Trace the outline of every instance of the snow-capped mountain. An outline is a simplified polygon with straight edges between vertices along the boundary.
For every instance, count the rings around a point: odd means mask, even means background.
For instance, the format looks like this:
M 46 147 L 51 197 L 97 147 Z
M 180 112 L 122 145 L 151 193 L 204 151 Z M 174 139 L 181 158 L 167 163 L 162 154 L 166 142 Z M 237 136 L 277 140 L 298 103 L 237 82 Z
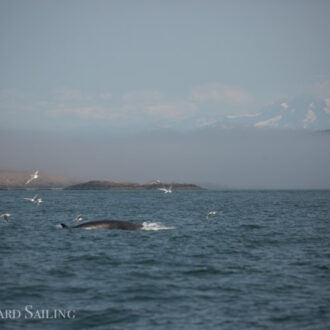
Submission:
M 310 129 L 315 130 L 330 129 L 330 99 L 322 100 L 304 96 L 291 99 L 282 99 L 269 106 L 265 107 L 260 111 L 258 113 L 233 116 L 227 116 L 225 124 L 231 126 L 244 126 L 260 128 L 265 127 L 272 127 L 286 129 Z

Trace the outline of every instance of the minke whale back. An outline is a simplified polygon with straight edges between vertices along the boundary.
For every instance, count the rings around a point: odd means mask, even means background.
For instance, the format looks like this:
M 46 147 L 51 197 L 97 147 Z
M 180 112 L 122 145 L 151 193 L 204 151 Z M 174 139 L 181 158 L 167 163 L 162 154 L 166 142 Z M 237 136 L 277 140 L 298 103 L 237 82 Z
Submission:
M 110 220 L 103 220 L 101 221 L 95 221 L 83 223 L 75 226 L 68 226 L 62 223 L 61 226 L 63 228 L 73 228 L 71 229 L 79 228 L 88 230 L 97 229 L 109 229 L 130 230 L 138 230 L 142 229 L 142 225 L 133 223 L 128 221 Z

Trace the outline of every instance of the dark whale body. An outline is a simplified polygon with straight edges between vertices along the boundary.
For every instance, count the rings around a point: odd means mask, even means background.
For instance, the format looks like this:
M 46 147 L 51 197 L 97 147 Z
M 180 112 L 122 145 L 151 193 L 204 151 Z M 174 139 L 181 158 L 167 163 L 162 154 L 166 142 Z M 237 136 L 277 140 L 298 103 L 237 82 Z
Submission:
M 64 224 L 61 224 L 62 228 L 78 228 L 90 230 L 93 229 L 109 229 L 130 230 L 138 230 L 142 229 L 142 225 L 133 223 L 128 221 L 108 220 L 103 220 L 101 221 L 95 221 L 83 223 L 76 226 L 70 227 Z

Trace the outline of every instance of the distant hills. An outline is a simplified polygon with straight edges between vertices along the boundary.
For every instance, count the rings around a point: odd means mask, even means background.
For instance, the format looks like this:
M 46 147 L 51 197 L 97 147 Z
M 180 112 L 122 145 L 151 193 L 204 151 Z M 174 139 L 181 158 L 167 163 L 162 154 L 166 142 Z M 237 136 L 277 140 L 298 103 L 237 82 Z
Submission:
M 322 99 L 306 96 L 299 96 L 301 97 L 290 98 L 284 98 L 279 100 L 273 104 L 265 107 L 254 114 L 229 115 L 224 118 L 221 124 L 226 127 L 242 127 L 269 128 L 292 129 L 300 129 L 325 130 L 330 128 L 330 99 Z
M 31 172 L 20 172 L 0 171 L 0 190 L 47 190 L 54 189 L 77 190 L 154 190 L 159 188 L 172 186 L 173 190 L 198 190 L 205 189 L 195 184 L 185 183 L 163 183 L 157 182 L 140 184 L 132 182 L 119 182 L 98 180 L 83 182 L 77 182 L 77 180 L 73 180 L 66 177 L 53 175 L 40 174 L 38 179 L 34 180 L 26 186 L 25 182 L 29 179 Z
M 20 172 L 4 171 L 0 171 L 0 190 L 16 190 L 49 189 L 62 189 L 67 186 L 77 183 L 76 181 L 63 176 L 50 175 L 46 174 L 40 174 L 38 179 L 32 181 L 27 185 L 24 183 L 30 178 L 31 172 Z

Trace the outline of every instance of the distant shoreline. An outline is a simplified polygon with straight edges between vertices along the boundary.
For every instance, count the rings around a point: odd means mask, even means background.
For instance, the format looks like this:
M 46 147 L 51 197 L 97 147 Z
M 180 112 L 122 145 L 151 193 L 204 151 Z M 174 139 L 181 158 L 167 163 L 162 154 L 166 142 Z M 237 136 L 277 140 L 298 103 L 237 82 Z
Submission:
M 189 183 L 159 183 L 161 182 L 153 183 L 147 183 L 141 184 L 130 182 L 122 182 L 100 181 L 90 181 L 81 183 L 71 185 L 65 188 L 65 190 L 156 190 L 163 187 L 169 187 L 171 186 L 173 190 L 202 190 L 206 189 L 197 185 Z
M 131 182 L 120 182 L 100 180 L 96 180 L 80 182 L 74 182 L 71 180 L 66 178 L 46 175 L 42 175 L 36 180 L 27 185 L 25 184 L 26 180 L 26 174 L 2 173 L 2 178 L 0 175 L 0 190 L 54 190 L 156 190 L 160 188 L 167 187 L 167 188 L 171 186 L 173 190 L 206 190 L 203 187 L 189 183 L 182 183 L 172 182 L 172 183 L 156 181 L 142 184 Z

